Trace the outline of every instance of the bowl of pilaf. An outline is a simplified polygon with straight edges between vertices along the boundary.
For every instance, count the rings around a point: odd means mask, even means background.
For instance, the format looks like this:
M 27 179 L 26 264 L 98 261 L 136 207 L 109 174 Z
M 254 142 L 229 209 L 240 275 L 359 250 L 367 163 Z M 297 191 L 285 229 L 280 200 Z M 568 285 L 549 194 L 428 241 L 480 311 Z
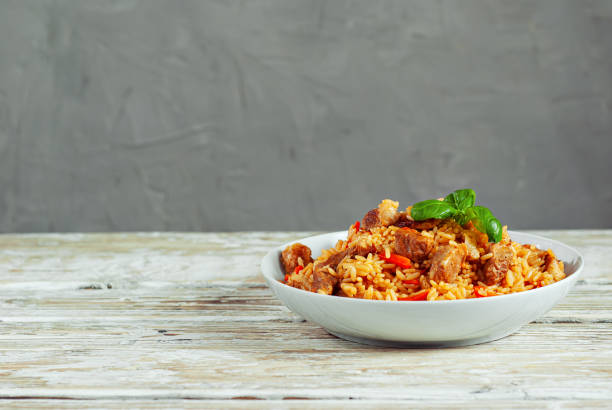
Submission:
M 475 205 L 475 192 L 469 188 L 455 191 L 443 198 L 421 201 L 401 211 L 398 202 L 386 199 L 350 226 L 348 230 L 313 236 L 283 245 L 270 251 L 262 260 L 262 270 L 265 280 L 276 295 L 291 311 L 324 328 L 333 335 L 351 341 L 375 345 L 405 347 L 447 347 L 483 343 L 507 336 L 548 311 L 567 294 L 580 275 L 584 262 L 579 252 L 561 242 L 524 232 L 508 231 L 487 208 Z

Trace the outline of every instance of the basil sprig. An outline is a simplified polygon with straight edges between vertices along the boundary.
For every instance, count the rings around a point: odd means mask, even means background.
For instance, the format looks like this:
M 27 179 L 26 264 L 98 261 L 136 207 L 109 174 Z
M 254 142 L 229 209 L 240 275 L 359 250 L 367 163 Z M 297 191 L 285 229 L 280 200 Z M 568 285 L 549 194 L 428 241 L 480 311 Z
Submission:
M 433 199 L 415 203 L 411 211 L 411 215 L 414 220 L 418 221 L 432 218 L 441 219 L 449 218 L 455 216 L 457 213 L 457 209 L 452 205 L 446 202 Z
M 481 206 L 475 206 L 475 192 L 471 189 L 463 189 L 455 191 L 448 195 L 442 200 L 432 199 L 419 202 L 413 205 L 411 212 L 411 216 L 415 221 L 419 221 L 432 218 L 439 219 L 453 218 L 456 222 L 462 226 L 471 221 L 478 230 L 487 234 L 489 240 L 496 243 L 500 241 L 502 236 L 502 226 L 500 222 L 492 213 L 488 208 Z

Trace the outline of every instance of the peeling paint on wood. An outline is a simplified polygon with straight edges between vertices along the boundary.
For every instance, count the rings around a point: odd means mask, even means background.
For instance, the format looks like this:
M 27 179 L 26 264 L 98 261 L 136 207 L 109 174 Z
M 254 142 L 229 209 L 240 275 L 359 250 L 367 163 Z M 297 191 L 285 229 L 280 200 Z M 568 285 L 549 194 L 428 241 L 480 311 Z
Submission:
M 0 235 L 0 406 L 32 408 L 69 407 L 189 407 L 230 408 L 305 407 L 387 407 L 398 404 L 434 408 L 477 406 L 484 408 L 528 408 L 552 405 L 562 407 L 605 407 L 612 398 L 612 231 L 549 231 L 536 233 L 563 241 L 579 249 L 586 257 L 584 277 L 555 309 L 509 337 L 488 344 L 450 349 L 394 349 L 365 346 L 338 339 L 287 310 L 270 292 L 259 273 L 259 259 L 272 247 L 311 233 L 160 234 L 88 234 Z

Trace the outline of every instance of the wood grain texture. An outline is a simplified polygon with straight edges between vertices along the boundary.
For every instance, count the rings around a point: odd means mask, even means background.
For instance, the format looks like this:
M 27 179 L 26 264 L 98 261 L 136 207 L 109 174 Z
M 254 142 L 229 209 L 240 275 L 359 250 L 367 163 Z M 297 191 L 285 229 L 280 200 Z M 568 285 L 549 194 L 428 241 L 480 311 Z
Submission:
M 259 271 L 259 260 L 269 248 L 310 233 L 156 234 L 86 234 L 0 235 L 0 405 L 25 408 L 140 407 L 256 408 L 281 407 L 369 407 L 388 408 L 400 402 L 409 407 L 441 408 L 475 406 L 483 408 L 584 407 L 607 407 L 612 396 L 612 231 L 557 231 L 535 232 L 576 246 L 586 257 L 585 274 L 568 296 L 549 313 L 506 338 L 488 344 L 452 349 L 397 349 L 369 347 L 338 339 L 290 312 L 268 290 Z

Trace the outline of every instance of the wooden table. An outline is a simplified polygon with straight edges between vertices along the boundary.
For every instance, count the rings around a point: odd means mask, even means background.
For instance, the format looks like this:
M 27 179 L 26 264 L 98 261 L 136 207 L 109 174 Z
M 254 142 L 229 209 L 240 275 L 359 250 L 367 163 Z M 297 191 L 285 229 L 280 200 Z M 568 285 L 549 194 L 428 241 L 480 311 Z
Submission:
M 259 271 L 260 258 L 272 247 L 310 233 L 246 233 L 202 234 L 174 233 L 1 235 L 0 245 L 0 407 L 136 408 L 141 407 L 247 408 L 332 406 L 345 408 L 378 407 L 484 408 L 585 407 L 611 407 L 612 400 L 612 230 L 535 232 L 576 246 L 586 257 L 586 272 L 575 288 L 555 309 L 510 337 L 487 344 L 460 348 L 403 350 L 360 345 L 335 338 L 316 325 L 304 321 L 282 305 L 266 287 Z

